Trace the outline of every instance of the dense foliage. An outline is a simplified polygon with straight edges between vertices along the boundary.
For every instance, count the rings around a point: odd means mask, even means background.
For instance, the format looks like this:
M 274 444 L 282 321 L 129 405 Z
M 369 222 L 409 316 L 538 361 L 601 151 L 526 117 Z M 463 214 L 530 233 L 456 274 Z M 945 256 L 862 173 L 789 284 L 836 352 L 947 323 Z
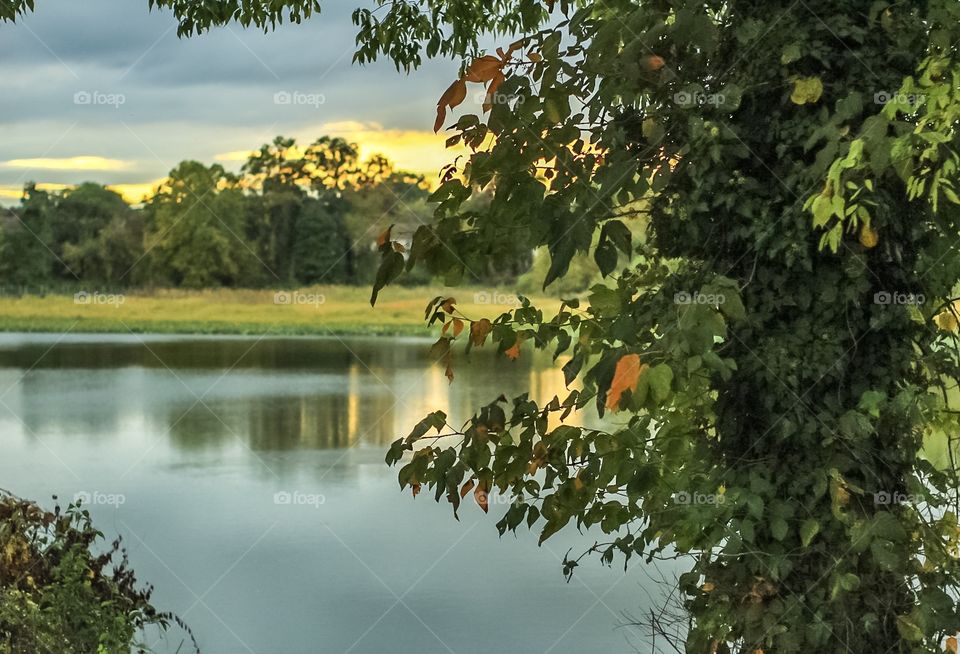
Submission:
M 78 505 L 46 511 L 37 505 L 0 492 L 0 654 L 35 654 L 39 652 L 55 652 L 59 654 L 125 654 L 148 651 L 138 642 L 149 626 L 164 632 L 174 623 L 190 634 L 189 629 L 175 616 L 157 611 L 150 602 L 151 588 L 139 588 L 118 540 L 107 547 L 101 546 L 102 534 L 92 527 L 88 513 Z

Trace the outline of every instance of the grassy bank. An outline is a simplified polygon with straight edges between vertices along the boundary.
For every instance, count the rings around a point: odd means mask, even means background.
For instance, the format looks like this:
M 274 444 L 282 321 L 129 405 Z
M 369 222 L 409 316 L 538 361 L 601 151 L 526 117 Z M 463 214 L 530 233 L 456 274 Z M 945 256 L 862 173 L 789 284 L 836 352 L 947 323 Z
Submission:
M 178 291 L 128 292 L 121 295 L 92 292 L 78 301 L 73 295 L 57 294 L 42 296 L 0 297 L 0 331 L 57 332 L 240 334 L 314 335 L 331 334 L 371 334 L 426 335 L 432 333 L 424 327 L 423 314 L 426 303 L 435 295 L 454 295 L 462 311 L 469 317 L 494 317 L 507 308 L 512 297 L 505 292 L 474 288 L 388 288 L 382 293 L 375 309 L 369 306 L 370 289 L 365 287 L 321 286 L 289 291 L 220 289 L 199 291 Z M 559 305 L 555 300 L 539 299 L 538 303 L 547 310 Z

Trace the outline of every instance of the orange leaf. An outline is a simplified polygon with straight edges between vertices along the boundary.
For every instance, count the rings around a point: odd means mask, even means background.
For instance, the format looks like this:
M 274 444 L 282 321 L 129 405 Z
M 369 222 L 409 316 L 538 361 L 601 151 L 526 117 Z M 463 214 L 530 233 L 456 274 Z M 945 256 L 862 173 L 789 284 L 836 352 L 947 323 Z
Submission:
M 445 119 L 447 106 L 452 109 L 462 103 L 466 97 L 466 82 L 462 79 L 458 79 L 449 86 L 438 101 L 437 110 L 437 117 L 434 127 L 436 133 L 442 126 Z
M 411 486 L 413 498 L 414 497 L 415 497 L 420 493 L 421 489 L 421 484 L 419 483 L 415 483 Z
M 521 340 L 518 336 L 514 345 L 508 349 L 504 351 L 505 356 L 512 360 L 517 360 L 520 355 L 520 350 Z
M 443 310 L 449 314 L 452 314 L 456 301 L 454 297 L 449 297 L 444 300 L 440 306 Z
M 474 480 L 470 479 L 461 486 L 460 493 L 460 497 L 463 498 L 473 489 L 474 485 Z
M 453 337 L 456 338 L 462 331 L 464 327 L 464 322 L 460 319 L 456 319 L 456 317 L 453 321 Z
M 486 82 L 491 80 L 500 70 L 503 64 L 501 60 L 491 55 L 487 55 L 473 61 L 466 73 L 465 80 L 471 82 Z
M 489 510 L 488 499 L 488 495 L 487 490 L 484 489 L 484 484 L 478 484 L 474 492 L 475 501 L 486 514 Z
M 477 346 L 482 346 L 485 342 L 486 338 L 492 330 L 493 328 L 491 321 L 485 318 L 471 323 L 470 338 L 472 345 Z
M 665 64 L 665 60 L 661 57 L 657 55 L 648 55 L 641 60 L 641 61 L 644 68 L 649 71 L 656 71 L 662 68 Z
M 536 63 L 542 61 L 542 55 L 536 52 L 530 52 L 526 55 L 530 61 Z
M 639 354 L 628 354 L 621 357 L 617 362 L 612 382 L 607 394 L 606 407 L 614 410 L 618 408 L 623 393 L 627 390 L 635 390 L 642 372 L 646 368 L 646 364 L 641 365 Z
M 958 641 L 956 637 L 950 636 L 952 637 L 947 638 L 945 646 L 945 651 L 954 654 L 958 654 Z
M 496 93 L 498 88 L 506 79 L 502 73 L 498 71 L 488 86 L 487 91 L 483 105 L 483 111 L 486 112 L 492 108 Z
M 390 241 L 393 224 L 392 224 L 378 236 L 377 241 L 377 246 L 381 247 Z
M 437 114 L 433 130 L 436 134 L 441 128 L 445 120 L 446 114 L 446 106 L 438 104 L 437 110 Z
M 448 379 L 449 383 L 453 382 L 455 377 L 451 362 L 448 360 L 446 364 L 445 371 L 445 375 Z

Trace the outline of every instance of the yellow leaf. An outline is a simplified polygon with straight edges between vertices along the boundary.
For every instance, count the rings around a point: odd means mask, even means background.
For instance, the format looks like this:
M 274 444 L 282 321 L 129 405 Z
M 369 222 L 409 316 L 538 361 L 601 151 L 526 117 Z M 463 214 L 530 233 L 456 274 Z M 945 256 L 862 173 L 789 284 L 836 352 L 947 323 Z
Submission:
M 958 330 L 958 321 L 952 310 L 948 309 L 934 317 L 934 321 L 940 329 L 947 332 L 956 333 Z
M 790 98 L 795 104 L 802 105 L 808 103 L 814 104 L 820 100 L 824 90 L 822 81 L 817 76 L 794 79 L 794 87 Z
M 870 249 L 874 247 L 878 244 L 878 233 L 868 225 L 864 224 L 861 229 L 859 237 L 859 241 L 865 248 Z
M 627 390 L 635 391 L 641 374 L 648 366 L 640 363 L 640 358 L 638 354 L 628 354 L 621 357 L 617 362 L 612 381 L 607 393 L 606 407 L 617 411 L 623 393 Z
M 711 582 L 705 582 L 701 587 L 702 591 L 707 593 L 711 592 L 715 589 L 715 585 Z

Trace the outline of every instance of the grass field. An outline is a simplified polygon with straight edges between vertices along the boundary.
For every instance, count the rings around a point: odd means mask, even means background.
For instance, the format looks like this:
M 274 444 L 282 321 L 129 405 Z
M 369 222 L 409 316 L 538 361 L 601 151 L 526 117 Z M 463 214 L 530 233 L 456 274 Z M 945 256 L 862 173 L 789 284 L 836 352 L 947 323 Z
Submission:
M 500 290 L 471 288 L 389 287 L 382 292 L 375 308 L 369 305 L 370 288 L 365 287 L 319 286 L 289 291 L 220 289 L 199 291 L 170 290 L 147 292 L 134 291 L 120 295 L 97 293 L 78 298 L 67 294 L 39 296 L 0 297 L 0 331 L 61 332 L 252 334 L 274 333 L 280 335 L 373 334 L 424 335 L 431 333 L 424 325 L 423 314 L 426 303 L 436 295 L 454 296 L 458 301 L 458 307 L 469 317 L 495 317 L 515 303 L 514 296 Z M 557 308 L 558 300 L 537 298 L 538 305 L 547 310 Z

